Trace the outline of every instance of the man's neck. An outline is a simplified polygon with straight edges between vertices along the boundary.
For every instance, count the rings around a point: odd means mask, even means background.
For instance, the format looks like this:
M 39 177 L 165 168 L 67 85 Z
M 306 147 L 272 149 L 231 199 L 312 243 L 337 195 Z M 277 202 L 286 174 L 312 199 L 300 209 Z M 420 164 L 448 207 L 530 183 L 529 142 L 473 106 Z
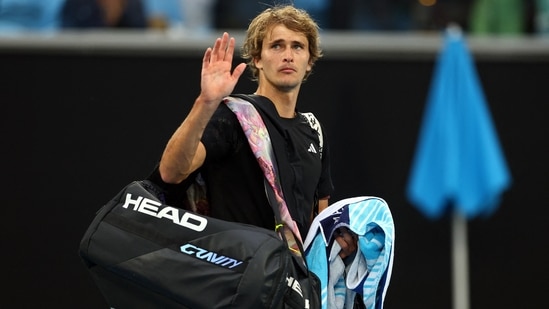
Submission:
M 276 90 L 272 91 L 268 91 L 259 87 L 255 93 L 255 94 L 263 96 L 269 98 L 273 102 L 278 113 L 280 117 L 285 118 L 291 118 L 295 117 L 295 112 L 299 90 L 295 90 L 288 92 L 284 92 Z

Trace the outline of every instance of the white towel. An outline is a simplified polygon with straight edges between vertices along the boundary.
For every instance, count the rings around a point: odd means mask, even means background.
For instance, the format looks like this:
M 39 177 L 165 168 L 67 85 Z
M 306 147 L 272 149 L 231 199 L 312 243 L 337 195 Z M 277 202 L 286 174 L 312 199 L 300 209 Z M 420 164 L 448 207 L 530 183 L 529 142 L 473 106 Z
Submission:
M 328 293 L 328 308 L 333 309 L 343 309 L 345 304 L 346 293 L 345 280 L 344 276 L 345 272 L 345 265 L 343 261 L 339 255 L 341 248 L 337 242 L 334 242 L 332 246 L 329 258 Z

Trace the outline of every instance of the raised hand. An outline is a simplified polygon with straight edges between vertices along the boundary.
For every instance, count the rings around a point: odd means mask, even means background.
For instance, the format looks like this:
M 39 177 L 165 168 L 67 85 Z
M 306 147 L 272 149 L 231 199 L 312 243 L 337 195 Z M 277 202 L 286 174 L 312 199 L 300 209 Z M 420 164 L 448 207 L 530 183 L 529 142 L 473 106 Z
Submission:
M 231 73 L 235 44 L 235 40 L 232 36 L 231 39 L 226 31 L 221 38 L 217 38 L 213 48 L 209 47 L 206 51 L 203 58 L 201 78 L 201 91 L 200 96 L 204 103 L 215 105 L 219 104 L 223 97 L 230 95 L 239 79 L 246 67 L 246 63 L 241 63 L 235 67 Z

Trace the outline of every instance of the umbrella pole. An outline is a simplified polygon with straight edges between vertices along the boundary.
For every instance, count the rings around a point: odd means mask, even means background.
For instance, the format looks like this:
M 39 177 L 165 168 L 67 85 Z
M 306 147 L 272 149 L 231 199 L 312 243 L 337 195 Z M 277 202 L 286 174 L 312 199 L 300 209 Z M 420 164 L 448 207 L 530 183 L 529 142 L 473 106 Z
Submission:
M 469 279 L 468 256 L 468 247 L 467 224 L 466 218 L 457 211 L 455 211 L 452 217 L 452 248 L 453 294 L 453 309 L 469 309 Z

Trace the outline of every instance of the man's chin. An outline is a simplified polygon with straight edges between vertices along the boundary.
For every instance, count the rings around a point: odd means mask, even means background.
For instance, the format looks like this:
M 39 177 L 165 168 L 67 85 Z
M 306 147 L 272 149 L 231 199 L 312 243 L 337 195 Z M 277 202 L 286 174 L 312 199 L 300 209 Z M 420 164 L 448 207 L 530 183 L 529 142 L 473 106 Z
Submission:
M 276 85 L 277 89 L 278 89 L 283 92 L 290 92 L 295 90 L 300 87 L 300 83 L 290 82 L 286 83 L 278 83 L 280 84 Z

